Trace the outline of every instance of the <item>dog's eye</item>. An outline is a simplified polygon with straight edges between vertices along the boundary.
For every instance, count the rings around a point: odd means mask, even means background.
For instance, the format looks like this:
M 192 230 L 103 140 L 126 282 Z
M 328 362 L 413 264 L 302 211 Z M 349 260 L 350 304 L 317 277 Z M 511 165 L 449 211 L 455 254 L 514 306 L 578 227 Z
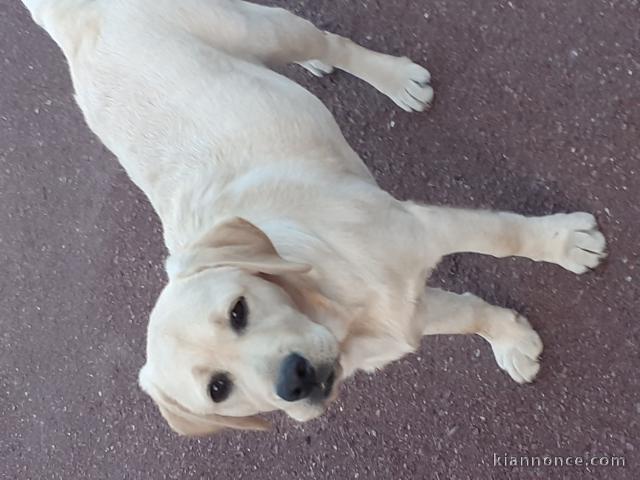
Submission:
M 214 402 L 218 403 L 222 402 L 228 398 L 231 392 L 232 388 L 232 383 L 228 375 L 223 373 L 215 375 L 211 380 L 208 388 L 210 397 Z
M 248 310 L 245 298 L 241 296 L 234 304 L 230 312 L 229 318 L 231 326 L 236 332 L 240 332 L 246 328 L 248 320 Z

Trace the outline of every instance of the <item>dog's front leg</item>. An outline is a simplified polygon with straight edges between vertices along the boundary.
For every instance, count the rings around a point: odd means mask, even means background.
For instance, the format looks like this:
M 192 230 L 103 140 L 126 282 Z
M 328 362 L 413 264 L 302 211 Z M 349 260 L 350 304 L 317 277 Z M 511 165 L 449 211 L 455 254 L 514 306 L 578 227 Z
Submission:
M 579 275 L 597 266 L 604 256 L 605 238 L 598 230 L 595 218 L 590 214 L 582 212 L 535 217 L 527 217 L 513 213 L 482 211 L 423 206 L 409 203 L 408 207 L 416 216 L 422 224 L 429 239 L 430 248 L 435 249 L 437 254 L 444 255 L 461 252 L 472 252 L 490 255 L 497 257 L 518 256 L 529 258 L 533 260 L 555 263 Z
M 415 321 L 422 326 L 424 335 L 450 334 L 478 334 L 490 343 L 499 366 L 508 373 L 516 382 L 523 383 L 532 381 L 539 370 L 538 356 L 542 351 L 543 345 L 538 335 L 531 327 L 526 319 L 514 311 L 492 305 L 469 293 L 460 295 L 437 289 L 427 288 L 421 297 L 415 315 Z

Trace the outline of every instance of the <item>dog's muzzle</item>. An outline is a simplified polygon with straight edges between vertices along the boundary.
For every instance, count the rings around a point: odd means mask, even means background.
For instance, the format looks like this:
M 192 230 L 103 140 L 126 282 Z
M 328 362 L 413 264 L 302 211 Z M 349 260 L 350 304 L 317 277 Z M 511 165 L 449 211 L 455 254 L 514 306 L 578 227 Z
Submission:
M 314 401 L 323 401 L 331 394 L 336 378 L 336 372 L 333 365 L 323 365 L 316 368 L 304 357 L 296 353 L 292 353 L 285 358 L 280 367 L 276 388 L 277 395 L 284 400 L 289 402 L 293 402 L 309 398 Z

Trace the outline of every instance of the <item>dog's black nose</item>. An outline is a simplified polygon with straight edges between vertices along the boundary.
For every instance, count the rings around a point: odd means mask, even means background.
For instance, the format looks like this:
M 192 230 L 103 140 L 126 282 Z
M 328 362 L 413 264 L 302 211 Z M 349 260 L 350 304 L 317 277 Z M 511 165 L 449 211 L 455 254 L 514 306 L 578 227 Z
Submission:
M 298 354 L 294 353 L 287 356 L 284 360 L 281 365 L 276 388 L 276 392 L 283 400 L 292 402 L 306 398 L 309 396 L 313 388 L 317 383 L 315 370 L 309 361 Z

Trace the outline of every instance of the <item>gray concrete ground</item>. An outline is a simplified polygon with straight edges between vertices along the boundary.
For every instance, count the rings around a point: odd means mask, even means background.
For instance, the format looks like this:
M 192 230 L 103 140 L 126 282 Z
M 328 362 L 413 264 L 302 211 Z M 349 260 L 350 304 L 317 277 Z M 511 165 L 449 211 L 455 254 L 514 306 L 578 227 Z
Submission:
M 342 73 L 319 81 L 293 69 L 293 73 L 329 104 L 350 141 L 385 187 L 398 196 L 443 204 L 508 209 L 531 214 L 580 209 L 596 213 L 610 244 L 610 259 L 594 273 L 579 278 L 555 266 L 463 255 L 446 260 L 431 282 L 458 291 L 470 290 L 490 300 L 523 311 L 542 335 L 546 345 L 540 378 L 531 386 L 518 386 L 498 370 L 488 346 L 479 339 L 455 337 L 428 338 L 418 352 L 376 375 L 357 375 L 325 418 L 301 425 L 277 415 L 271 433 L 224 433 L 210 439 L 186 440 L 172 435 L 150 401 L 136 386 L 136 373 L 143 363 L 146 317 L 164 281 L 161 231 L 153 212 L 113 158 L 86 127 L 73 99 L 65 61 L 55 45 L 30 20 L 17 0 L 0 0 L 0 477 L 4 479 L 420 479 L 586 478 L 640 479 L 639 297 L 640 179 L 640 9 L 638 0 L 357 0 L 282 0 L 276 2 L 367 46 L 424 61 L 434 74 L 437 102 L 430 113 L 407 115 L 372 89 Z M 494 468 L 494 455 L 625 456 L 626 467 Z

